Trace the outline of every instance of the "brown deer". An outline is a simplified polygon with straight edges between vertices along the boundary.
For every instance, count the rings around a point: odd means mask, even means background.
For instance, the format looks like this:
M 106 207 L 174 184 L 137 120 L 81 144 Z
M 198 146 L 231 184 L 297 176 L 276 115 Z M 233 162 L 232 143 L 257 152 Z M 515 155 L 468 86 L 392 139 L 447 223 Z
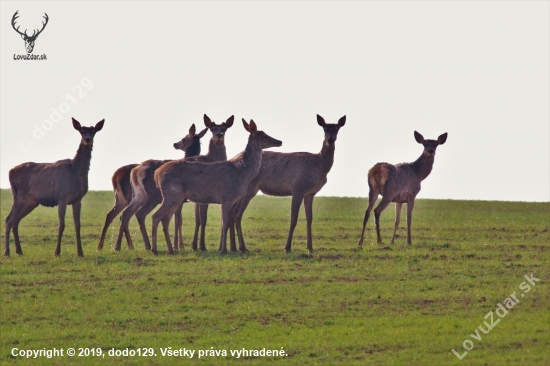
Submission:
M 130 219 L 135 214 L 139 224 L 146 250 L 150 250 L 151 248 L 145 224 L 145 218 L 158 204 L 162 202 L 162 196 L 160 191 L 155 184 L 154 177 L 155 171 L 163 165 L 173 160 L 147 160 L 131 171 L 131 182 L 134 192 L 134 197 L 131 203 L 122 214 L 121 226 L 115 247 L 115 250 L 119 250 L 121 245 L 123 230 L 127 230 Z M 212 137 L 210 141 L 208 154 L 202 156 L 197 154 L 190 157 L 186 156 L 185 160 L 197 161 L 206 163 L 211 162 L 227 160 L 226 150 L 224 140 L 225 133 L 233 124 L 234 116 L 229 117 L 224 123 L 218 124 L 214 123 L 205 113 L 204 118 L 204 123 L 207 128 L 201 134 L 201 138 L 209 129 L 212 133 Z M 202 226 L 201 247 L 204 247 L 204 228 L 206 224 L 207 205 L 201 205 L 201 207 L 195 206 L 196 223 L 195 236 L 193 243 L 195 250 L 197 241 L 198 225 Z M 182 248 L 183 244 L 181 228 L 182 224 L 180 207 L 175 213 L 175 237 L 174 239 L 176 248 Z M 133 247 L 131 241 L 128 241 L 129 248 Z M 168 226 L 168 222 L 162 224 Z
M 377 243 L 382 244 L 379 221 L 382 211 L 392 202 L 396 203 L 396 210 L 395 225 L 391 242 L 393 244 L 396 236 L 396 232 L 400 221 L 401 210 L 403 203 L 407 203 L 407 243 L 411 245 L 411 230 L 412 214 L 415 199 L 421 188 L 421 183 L 431 172 L 433 166 L 435 153 L 437 146 L 444 144 L 447 138 L 447 133 L 440 135 L 437 140 L 425 140 L 421 134 L 414 130 L 415 141 L 424 146 L 423 154 L 414 162 L 394 165 L 387 163 L 378 163 L 371 168 L 368 173 L 369 197 L 368 207 L 365 212 L 361 236 L 357 245 L 361 246 L 364 240 L 365 228 L 372 209 L 379 195 L 382 195 L 382 200 L 374 210 L 374 214 L 377 234 Z
M 160 221 L 167 222 L 173 213 L 186 199 L 198 203 L 216 203 L 221 204 L 222 216 L 222 229 L 220 243 L 220 250 L 222 254 L 226 253 L 226 241 L 233 205 L 244 196 L 249 183 L 258 173 L 262 160 L 262 149 L 281 146 L 282 142 L 271 137 L 262 131 L 258 131 L 255 123 L 252 119 L 249 124 L 243 119 L 244 128 L 250 133 L 246 149 L 230 160 L 223 162 L 208 163 L 190 162 L 184 160 L 171 162 L 164 165 L 155 172 L 155 182 L 161 191 L 163 199 L 161 207 L 153 214 L 152 241 L 152 253 L 157 254 L 157 229 Z M 168 253 L 173 253 L 172 245 L 165 226 L 164 228 Z
M 81 133 L 81 141 L 75 157 L 71 159 L 60 160 L 54 163 L 38 163 L 30 162 L 21 164 L 9 170 L 9 179 L 13 197 L 12 209 L 6 219 L 6 227 L 4 256 L 10 256 L 9 243 L 10 230 L 13 230 L 17 255 L 22 253 L 18 232 L 19 222 L 35 208 L 39 205 L 50 207 L 58 206 L 59 223 L 58 230 L 58 237 L 55 255 L 60 256 L 61 240 L 65 225 L 65 215 L 67 204 L 72 206 L 76 235 L 78 256 L 83 257 L 80 233 L 80 221 L 81 201 L 88 190 L 88 175 L 94 138 L 95 134 L 103 128 L 104 120 L 100 121 L 93 127 L 82 127 L 78 121 L 72 118 L 73 127 Z
M 313 253 L 311 229 L 312 221 L 312 205 L 314 197 L 327 182 L 327 175 L 331 169 L 334 160 L 335 144 L 339 129 L 345 125 L 346 116 L 341 117 L 337 124 L 327 124 L 321 116 L 317 115 L 317 122 L 324 130 L 324 139 L 321 153 L 315 154 L 305 152 L 283 153 L 267 151 L 262 152 L 262 162 L 260 170 L 256 178 L 251 181 L 243 198 L 239 202 L 233 212 L 233 217 L 239 241 L 239 251 L 246 251 L 241 225 L 242 216 L 249 202 L 260 190 L 265 194 L 273 196 L 292 196 L 290 229 L 285 247 L 287 253 L 291 252 L 292 237 L 298 218 L 298 214 L 302 201 L 304 201 L 307 225 L 307 248 L 309 253 Z M 236 250 L 233 237 L 231 239 L 231 250 Z
M 103 247 L 108 228 L 117 215 L 125 209 L 129 205 L 132 200 L 133 192 L 130 178 L 131 170 L 140 164 L 130 164 L 119 168 L 114 173 L 112 177 L 112 183 L 115 199 L 113 208 L 107 213 L 100 240 L 98 245 L 97 250 L 101 250 Z M 188 134 L 179 141 L 173 144 L 175 149 L 184 151 L 186 157 L 192 156 L 200 154 L 200 138 L 206 133 L 207 129 L 195 136 L 195 125 L 193 124 L 190 129 Z M 131 237 L 128 227 L 124 228 L 124 234 L 129 245 L 133 248 Z

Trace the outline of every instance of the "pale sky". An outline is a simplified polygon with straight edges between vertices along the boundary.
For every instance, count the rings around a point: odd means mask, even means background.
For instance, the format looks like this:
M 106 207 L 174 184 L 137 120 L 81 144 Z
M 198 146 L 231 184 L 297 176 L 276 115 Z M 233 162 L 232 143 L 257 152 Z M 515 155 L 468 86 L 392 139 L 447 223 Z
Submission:
M 202 130 L 204 113 L 217 123 L 234 114 L 237 122 L 226 134 L 228 158 L 243 150 L 248 136 L 240 119 L 254 119 L 260 129 L 283 142 L 283 146 L 271 150 L 320 152 L 324 133 L 315 120 L 318 113 L 332 124 L 345 114 L 348 118 L 337 139 L 334 165 L 319 196 L 368 196 L 367 170 L 377 162 L 397 163 L 415 160 L 423 151 L 412 135 L 415 129 L 431 140 L 448 131 L 447 143 L 438 148 L 433 171 L 423 183 L 418 198 L 529 201 L 550 201 L 550 10 L 549 1 L 411 1 L 197 2 L 98 1 L 94 2 L 24 2 L 2 1 L 0 23 L 0 101 L 1 143 L 0 188 L 9 188 L 8 169 L 26 161 L 49 162 L 74 157 L 80 137 L 71 125 L 72 116 L 88 127 L 105 118 L 105 128 L 96 135 L 89 177 L 89 190 L 111 190 L 111 175 L 119 166 L 151 159 L 177 159 L 183 155 L 171 145 L 185 135 L 193 122 Z M 14 60 L 14 55 L 26 55 L 23 39 L 12 29 L 11 18 L 18 9 L 20 30 L 41 27 L 44 11 L 50 22 L 36 40 L 33 55 L 47 54 L 47 60 Z M 208 135 L 203 140 L 203 153 L 208 152 Z M 51 114 L 54 108 L 60 117 Z

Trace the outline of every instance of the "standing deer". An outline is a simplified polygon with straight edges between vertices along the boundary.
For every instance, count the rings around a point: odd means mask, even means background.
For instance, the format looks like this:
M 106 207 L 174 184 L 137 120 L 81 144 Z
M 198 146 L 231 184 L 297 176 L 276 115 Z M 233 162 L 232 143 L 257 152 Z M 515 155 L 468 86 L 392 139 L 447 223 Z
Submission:
M 311 229 L 312 221 L 312 205 L 314 197 L 327 182 L 327 175 L 331 169 L 334 160 L 335 144 L 339 129 L 345 125 L 346 116 L 341 117 L 337 124 L 326 124 L 322 116 L 317 115 L 317 123 L 324 129 L 324 139 L 321 151 L 317 154 L 303 152 L 285 153 L 266 151 L 262 152 L 262 162 L 260 170 L 256 178 L 251 181 L 243 198 L 239 202 L 233 212 L 233 217 L 239 241 L 239 251 L 246 251 L 241 225 L 242 216 L 251 199 L 261 190 L 265 194 L 273 196 L 292 196 L 290 229 L 285 247 L 285 252 L 290 254 L 293 234 L 298 218 L 298 214 L 302 201 L 304 201 L 307 225 L 307 248 L 309 253 L 313 253 Z M 234 238 L 231 238 L 231 250 L 236 251 Z
M 425 140 L 421 134 L 414 130 L 415 141 L 424 146 L 423 154 L 414 162 L 394 165 L 387 163 L 378 163 L 371 168 L 368 173 L 369 197 L 368 207 L 365 212 L 361 236 L 357 245 L 361 246 L 364 240 L 364 234 L 366 225 L 372 209 L 380 193 L 383 198 L 374 211 L 378 245 L 382 243 L 379 221 L 382 211 L 392 202 L 396 203 L 396 210 L 395 225 L 391 241 L 393 245 L 396 236 L 396 232 L 400 221 L 401 210 L 403 203 L 407 203 L 407 243 L 411 246 L 411 230 L 412 214 L 415 199 L 421 188 L 421 183 L 431 172 L 433 166 L 436 149 L 438 145 L 444 144 L 447 138 L 447 133 L 440 135 L 437 140 Z
M 282 142 L 271 137 L 262 131 L 258 131 L 255 123 L 252 119 L 249 124 L 243 119 L 244 128 L 250 133 L 247 145 L 244 151 L 227 161 L 207 164 L 198 162 L 176 161 L 165 164 L 155 172 L 155 182 L 161 191 L 163 199 L 161 207 L 153 214 L 152 241 L 152 253 L 157 254 L 157 230 L 159 222 L 167 223 L 175 210 L 182 205 L 186 199 L 197 203 L 216 203 L 221 204 L 222 216 L 222 228 L 220 242 L 220 250 L 223 255 L 227 252 L 226 245 L 227 231 L 229 227 L 233 205 L 243 197 L 250 182 L 258 174 L 262 161 L 262 149 L 281 146 Z M 164 228 L 167 247 L 170 254 L 174 252 L 165 225 Z
M 115 202 L 113 208 L 107 213 L 100 240 L 98 245 L 97 250 L 101 250 L 103 247 L 108 228 L 117 215 L 129 205 L 132 200 L 133 191 L 130 178 L 131 170 L 140 164 L 130 164 L 119 168 L 114 173 L 112 177 L 112 184 L 115 197 Z M 184 151 L 186 157 L 192 156 L 200 154 L 200 139 L 208 129 L 206 129 L 195 136 L 195 125 L 193 124 L 190 129 L 188 135 L 184 137 L 179 141 L 173 144 L 175 149 Z M 133 247 L 130 233 L 127 226 L 123 231 L 129 246 Z
M 10 231 L 13 230 L 17 255 L 22 253 L 18 232 L 19 222 L 35 208 L 40 204 L 49 207 L 58 206 L 59 223 L 58 230 L 58 237 L 55 255 L 60 256 L 61 240 L 65 225 L 65 214 L 67 205 L 72 205 L 77 243 L 77 255 L 83 257 L 80 233 L 80 221 L 81 201 L 88 190 L 88 175 L 94 138 L 95 134 L 103 128 L 104 120 L 100 121 L 93 127 L 83 127 L 73 117 L 72 121 L 73 126 L 81 135 L 81 141 L 75 157 L 71 159 L 60 160 L 54 163 L 38 163 L 30 162 L 21 164 L 9 170 L 9 177 L 13 198 L 12 208 L 6 219 L 6 227 L 4 256 L 10 256 L 9 243 Z
M 144 162 L 132 170 L 131 175 L 131 182 L 134 193 L 134 198 L 130 204 L 122 214 L 121 226 L 115 247 L 115 250 L 119 250 L 121 245 L 123 230 L 127 230 L 130 219 L 135 214 L 139 224 L 146 250 L 150 250 L 151 248 L 145 224 L 145 218 L 158 204 L 162 202 L 162 196 L 160 191 L 155 184 L 154 177 L 155 171 L 163 165 L 173 160 L 149 160 Z M 212 137 L 210 141 L 208 154 L 203 156 L 196 154 L 188 157 L 187 153 L 185 160 L 196 161 L 208 163 L 208 162 L 223 161 L 227 160 L 226 150 L 224 140 L 225 133 L 233 124 L 234 116 L 229 117 L 224 123 L 218 124 L 214 123 L 205 113 L 204 118 L 204 123 L 207 128 L 200 133 L 198 139 L 202 138 L 208 129 L 212 132 Z M 193 240 L 193 248 L 196 249 L 197 235 L 200 225 L 202 234 L 201 241 L 201 249 L 204 248 L 204 228 L 206 224 L 206 217 L 208 205 L 195 206 L 195 211 L 196 225 L 195 232 L 195 236 Z M 181 207 L 175 211 L 175 248 L 183 248 L 183 241 L 181 229 L 182 224 Z M 128 246 L 133 249 L 133 246 L 130 239 Z M 162 224 L 168 225 L 169 220 Z

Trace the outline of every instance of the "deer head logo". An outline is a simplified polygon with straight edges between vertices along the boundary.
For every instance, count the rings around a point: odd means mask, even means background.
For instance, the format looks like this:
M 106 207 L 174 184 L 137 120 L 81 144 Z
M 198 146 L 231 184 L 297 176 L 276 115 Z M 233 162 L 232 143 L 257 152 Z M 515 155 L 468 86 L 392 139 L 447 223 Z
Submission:
M 43 25 L 41 30 L 33 30 L 33 34 L 31 36 L 27 35 L 27 29 L 23 33 L 19 31 L 19 25 L 16 29 L 16 20 L 19 16 L 17 10 L 12 18 L 12 26 L 16 32 L 20 34 L 22 38 L 25 42 L 25 46 L 27 53 L 32 53 L 36 39 L 41 32 L 43 31 L 47 24 L 49 19 L 48 15 L 45 13 L 44 17 L 46 22 L 42 22 Z

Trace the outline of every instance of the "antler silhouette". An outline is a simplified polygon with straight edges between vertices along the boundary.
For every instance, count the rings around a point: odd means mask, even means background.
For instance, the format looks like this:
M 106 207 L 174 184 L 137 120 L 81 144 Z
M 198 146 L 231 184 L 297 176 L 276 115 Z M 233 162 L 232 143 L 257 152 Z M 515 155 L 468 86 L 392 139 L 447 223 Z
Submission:
M 24 38 L 34 39 L 43 31 L 48 22 L 49 18 L 46 12 L 44 16 L 42 17 L 45 18 L 45 22 L 42 22 L 43 26 L 41 30 L 33 30 L 33 34 L 32 36 L 28 36 L 26 32 L 27 32 L 27 28 L 23 33 L 19 31 L 20 25 L 19 27 L 18 25 L 16 29 L 16 19 L 19 17 L 18 13 L 18 9 L 14 14 L 12 18 L 12 26 L 16 32 L 17 32 L 21 35 L 26 37 Z
M 46 26 L 48 22 L 49 18 L 46 12 L 44 17 L 43 15 L 43 18 L 45 18 L 45 22 L 42 22 L 43 26 L 42 29 L 37 32 L 35 36 L 34 31 L 33 32 L 33 36 L 30 37 L 36 37 L 43 31 Z
M 15 24 L 16 20 L 19 16 L 18 15 L 18 9 L 14 14 L 12 18 L 12 26 L 16 32 L 17 32 L 22 35 L 25 35 L 26 37 L 26 30 L 25 33 L 21 33 L 19 30 L 19 25 L 16 29 Z

